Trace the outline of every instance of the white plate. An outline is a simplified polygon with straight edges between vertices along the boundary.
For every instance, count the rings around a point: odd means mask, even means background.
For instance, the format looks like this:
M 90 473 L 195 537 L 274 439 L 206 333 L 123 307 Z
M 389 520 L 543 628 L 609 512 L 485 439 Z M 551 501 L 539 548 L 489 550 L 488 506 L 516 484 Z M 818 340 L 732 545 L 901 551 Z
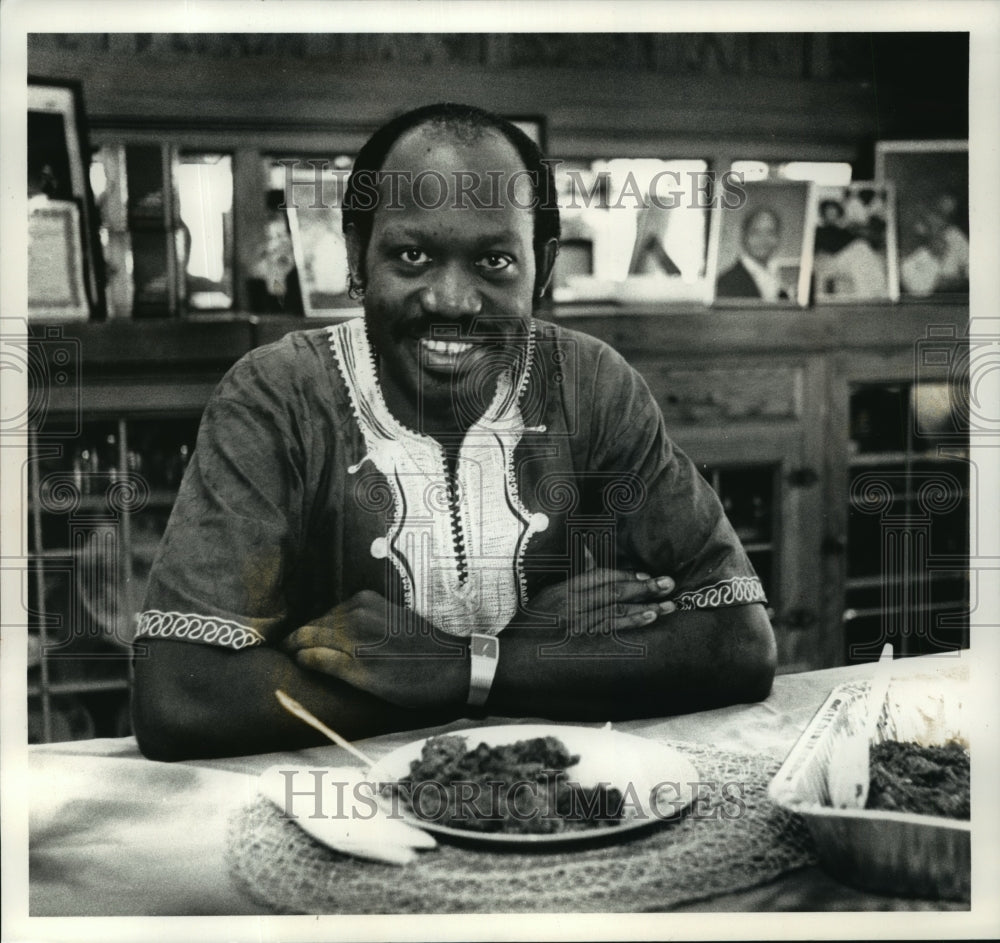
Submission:
M 399 811 L 421 828 L 438 835 L 495 845 L 554 845 L 598 839 L 608 840 L 677 816 L 690 805 L 696 794 L 698 774 L 692 763 L 677 751 L 651 740 L 605 728 L 552 725 L 521 725 L 513 724 L 462 730 L 440 735 L 465 737 L 467 749 L 474 749 L 481 743 L 494 747 L 534 738 L 551 736 L 559 738 L 571 753 L 580 756 L 579 762 L 567 770 L 567 780 L 587 788 L 602 784 L 620 789 L 624 796 L 624 816 L 619 825 L 546 834 L 489 833 L 457 828 L 418 818 L 402 803 Z M 411 760 L 419 760 L 426 738 L 398 748 L 378 762 L 368 774 L 375 783 L 395 783 L 409 775 Z

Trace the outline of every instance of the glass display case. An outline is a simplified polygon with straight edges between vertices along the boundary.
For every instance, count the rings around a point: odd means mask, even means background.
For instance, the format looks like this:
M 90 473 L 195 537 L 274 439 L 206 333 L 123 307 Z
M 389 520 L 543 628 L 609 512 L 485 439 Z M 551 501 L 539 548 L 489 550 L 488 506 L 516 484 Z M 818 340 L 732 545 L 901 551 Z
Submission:
M 947 383 L 930 382 L 856 383 L 850 386 L 849 492 L 844 613 L 846 655 L 851 661 L 876 654 L 886 640 L 892 642 L 898 655 L 913 655 L 967 648 L 969 636 L 969 473 L 968 430 Z
M 195 440 L 198 416 L 136 419 L 123 417 L 84 421 L 79 428 L 56 420 L 46 423 L 43 436 L 32 435 L 28 474 L 30 490 L 28 540 L 29 742 L 126 735 L 130 730 L 128 695 L 132 640 L 150 566 Z

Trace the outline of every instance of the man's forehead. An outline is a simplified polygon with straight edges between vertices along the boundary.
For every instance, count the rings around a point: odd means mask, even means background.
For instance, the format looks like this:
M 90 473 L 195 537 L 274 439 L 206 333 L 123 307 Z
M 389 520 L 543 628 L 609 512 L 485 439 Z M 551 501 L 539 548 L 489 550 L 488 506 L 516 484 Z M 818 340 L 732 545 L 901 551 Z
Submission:
M 476 166 L 483 163 L 505 173 L 513 173 L 525 170 L 525 165 L 513 144 L 498 131 L 486 126 L 473 135 L 459 133 L 447 127 L 427 124 L 410 129 L 400 136 L 390 149 L 383 163 L 383 170 L 418 172 L 423 169 L 431 169 L 457 161 Z
M 431 209 L 453 206 L 458 202 L 481 206 L 531 208 L 535 190 L 531 176 L 513 144 L 497 131 L 487 128 L 471 139 L 467 136 L 460 137 L 446 128 L 422 126 L 405 133 L 391 148 L 384 161 L 379 179 L 381 202 L 390 197 L 392 201 Z

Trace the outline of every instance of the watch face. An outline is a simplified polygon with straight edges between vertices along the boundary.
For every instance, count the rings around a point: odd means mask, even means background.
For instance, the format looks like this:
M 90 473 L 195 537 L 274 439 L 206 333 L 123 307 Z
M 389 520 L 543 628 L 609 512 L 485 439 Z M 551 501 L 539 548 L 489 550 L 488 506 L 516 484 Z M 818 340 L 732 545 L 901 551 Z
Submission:
M 471 652 L 473 656 L 496 657 L 498 645 L 496 638 L 486 637 L 474 637 L 471 641 Z

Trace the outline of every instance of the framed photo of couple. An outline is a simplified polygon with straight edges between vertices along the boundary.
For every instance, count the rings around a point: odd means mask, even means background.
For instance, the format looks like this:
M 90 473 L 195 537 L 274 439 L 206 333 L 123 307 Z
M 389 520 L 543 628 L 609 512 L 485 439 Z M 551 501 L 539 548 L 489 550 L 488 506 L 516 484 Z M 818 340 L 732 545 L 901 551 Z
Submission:
M 814 299 L 816 303 L 895 302 L 899 297 L 894 187 L 889 182 L 854 182 L 845 187 L 817 187 L 814 194 L 817 207 L 813 263 Z

